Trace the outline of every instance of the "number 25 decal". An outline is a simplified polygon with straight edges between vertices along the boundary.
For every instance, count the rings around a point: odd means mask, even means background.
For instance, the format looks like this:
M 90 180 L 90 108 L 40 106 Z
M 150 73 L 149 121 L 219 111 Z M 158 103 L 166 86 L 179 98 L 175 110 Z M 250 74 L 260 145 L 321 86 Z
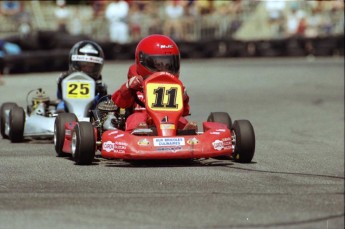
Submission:
M 67 88 L 67 97 L 70 98 L 89 98 L 90 96 L 90 84 L 88 83 L 68 83 Z

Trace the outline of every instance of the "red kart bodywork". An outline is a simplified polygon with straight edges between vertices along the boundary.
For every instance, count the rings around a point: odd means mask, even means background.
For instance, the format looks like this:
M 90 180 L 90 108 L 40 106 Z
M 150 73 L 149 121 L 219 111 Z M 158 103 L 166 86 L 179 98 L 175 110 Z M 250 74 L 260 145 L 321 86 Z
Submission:
M 165 72 L 159 72 L 152 75 L 144 81 L 145 103 L 146 109 L 157 129 L 157 136 L 138 136 L 122 130 L 111 130 L 103 132 L 102 139 L 101 154 L 103 158 L 140 159 L 176 159 L 199 158 L 205 158 L 226 155 L 232 156 L 233 150 L 233 141 L 232 134 L 225 124 L 213 122 L 203 122 L 203 133 L 192 135 L 177 135 L 177 123 L 183 111 L 183 86 L 180 80 L 169 73 Z
M 67 122 L 69 123 L 65 123 L 65 137 L 62 151 L 66 153 L 70 153 L 72 152 L 71 150 L 72 134 L 73 129 L 76 124 L 76 122 Z
M 106 131 L 102 136 L 102 144 L 101 155 L 105 158 L 138 159 L 176 159 L 199 158 L 203 158 L 214 157 L 224 155 L 231 155 L 233 151 L 231 134 L 230 130 L 225 127 L 224 124 L 208 122 L 203 123 L 204 128 L 208 130 L 201 134 L 193 135 L 171 136 L 134 136 L 127 132 L 118 130 L 112 131 Z

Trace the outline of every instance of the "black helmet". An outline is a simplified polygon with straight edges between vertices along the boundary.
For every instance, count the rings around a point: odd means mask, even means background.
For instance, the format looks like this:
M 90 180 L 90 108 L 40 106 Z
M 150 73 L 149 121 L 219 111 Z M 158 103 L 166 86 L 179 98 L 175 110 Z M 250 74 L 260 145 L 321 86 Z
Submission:
M 69 71 L 81 71 L 87 74 L 94 79 L 97 80 L 100 78 L 100 74 L 104 63 L 104 54 L 102 49 L 97 43 L 88 40 L 84 40 L 79 42 L 74 45 L 70 51 L 69 58 Z

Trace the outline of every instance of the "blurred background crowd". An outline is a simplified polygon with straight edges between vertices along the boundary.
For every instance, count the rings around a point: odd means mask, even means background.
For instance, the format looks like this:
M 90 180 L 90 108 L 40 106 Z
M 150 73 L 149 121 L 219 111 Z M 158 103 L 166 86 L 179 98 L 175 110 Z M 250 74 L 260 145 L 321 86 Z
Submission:
M 41 30 L 54 30 L 75 35 L 85 34 L 96 40 L 108 41 L 120 43 L 126 43 L 136 41 L 149 34 L 160 33 L 173 37 L 176 41 L 194 41 L 232 37 L 243 39 L 280 38 L 290 36 L 302 36 L 311 37 L 326 36 L 344 33 L 344 0 L 320 1 L 309 1 L 291 0 L 287 1 L 229 0 L 176 0 L 154 1 L 130 0 L 47 0 L 43 1 L 33 0 L 29 1 L 1 0 L 0 5 L 0 38 L 12 34 L 18 33 L 24 36 Z
M 59 70 L 66 67 L 67 54 L 70 48 L 76 42 L 83 39 L 91 39 L 99 43 L 105 51 L 106 59 L 133 59 L 134 52 L 137 42 L 142 38 L 150 34 L 157 33 L 168 35 L 176 41 L 180 48 L 182 58 L 227 57 L 298 56 L 344 56 L 344 0 L 319 1 L 307 0 L 161 0 L 59 0 L 0 0 L 0 72 L 18 72 Z

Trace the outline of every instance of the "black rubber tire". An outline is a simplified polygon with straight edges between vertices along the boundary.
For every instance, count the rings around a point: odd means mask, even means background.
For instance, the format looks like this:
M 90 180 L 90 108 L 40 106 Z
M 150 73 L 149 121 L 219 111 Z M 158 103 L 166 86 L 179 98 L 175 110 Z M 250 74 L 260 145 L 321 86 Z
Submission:
M 75 114 L 71 113 L 61 113 L 56 117 L 54 125 L 54 140 L 55 150 L 58 157 L 68 156 L 70 154 L 67 154 L 62 151 L 65 137 L 65 123 L 70 122 L 74 122 L 78 121 L 78 120 Z
M 211 112 L 207 119 L 208 122 L 217 122 L 221 123 L 226 124 L 228 129 L 231 129 L 232 125 L 232 121 L 230 115 L 226 112 Z
M 253 127 L 251 123 L 247 120 L 236 120 L 233 125 L 232 129 L 236 136 L 235 153 L 234 151 L 233 157 L 234 161 L 236 161 L 242 163 L 249 163 L 251 162 L 255 152 L 255 135 Z
M 9 119 L 10 123 L 9 124 L 10 128 L 9 133 L 9 138 L 13 144 L 14 143 L 15 143 L 23 141 L 23 137 L 25 124 L 25 112 L 23 108 L 21 107 L 16 106 L 11 109 L 9 115 Z
M 75 151 L 71 153 L 77 165 L 91 165 L 95 156 L 96 147 L 96 141 L 94 133 L 94 129 L 91 123 L 89 122 L 78 122 L 73 131 L 73 135 L 75 134 L 76 139 L 75 146 Z M 72 140 L 73 142 L 73 137 Z
M 17 107 L 17 104 L 12 102 L 6 102 L 1 105 L 0 112 L 0 131 L 2 138 L 6 139 L 7 138 L 9 137 L 5 134 L 5 120 L 6 122 L 5 112 L 6 110 L 10 110 L 14 107 Z
M 226 125 L 228 129 L 231 129 L 232 125 L 232 121 L 230 115 L 226 112 L 211 112 L 208 117 L 207 120 L 209 122 L 217 122 L 222 123 Z M 215 159 L 222 160 L 230 160 L 233 158 L 229 155 L 224 155 L 222 156 L 214 157 Z

